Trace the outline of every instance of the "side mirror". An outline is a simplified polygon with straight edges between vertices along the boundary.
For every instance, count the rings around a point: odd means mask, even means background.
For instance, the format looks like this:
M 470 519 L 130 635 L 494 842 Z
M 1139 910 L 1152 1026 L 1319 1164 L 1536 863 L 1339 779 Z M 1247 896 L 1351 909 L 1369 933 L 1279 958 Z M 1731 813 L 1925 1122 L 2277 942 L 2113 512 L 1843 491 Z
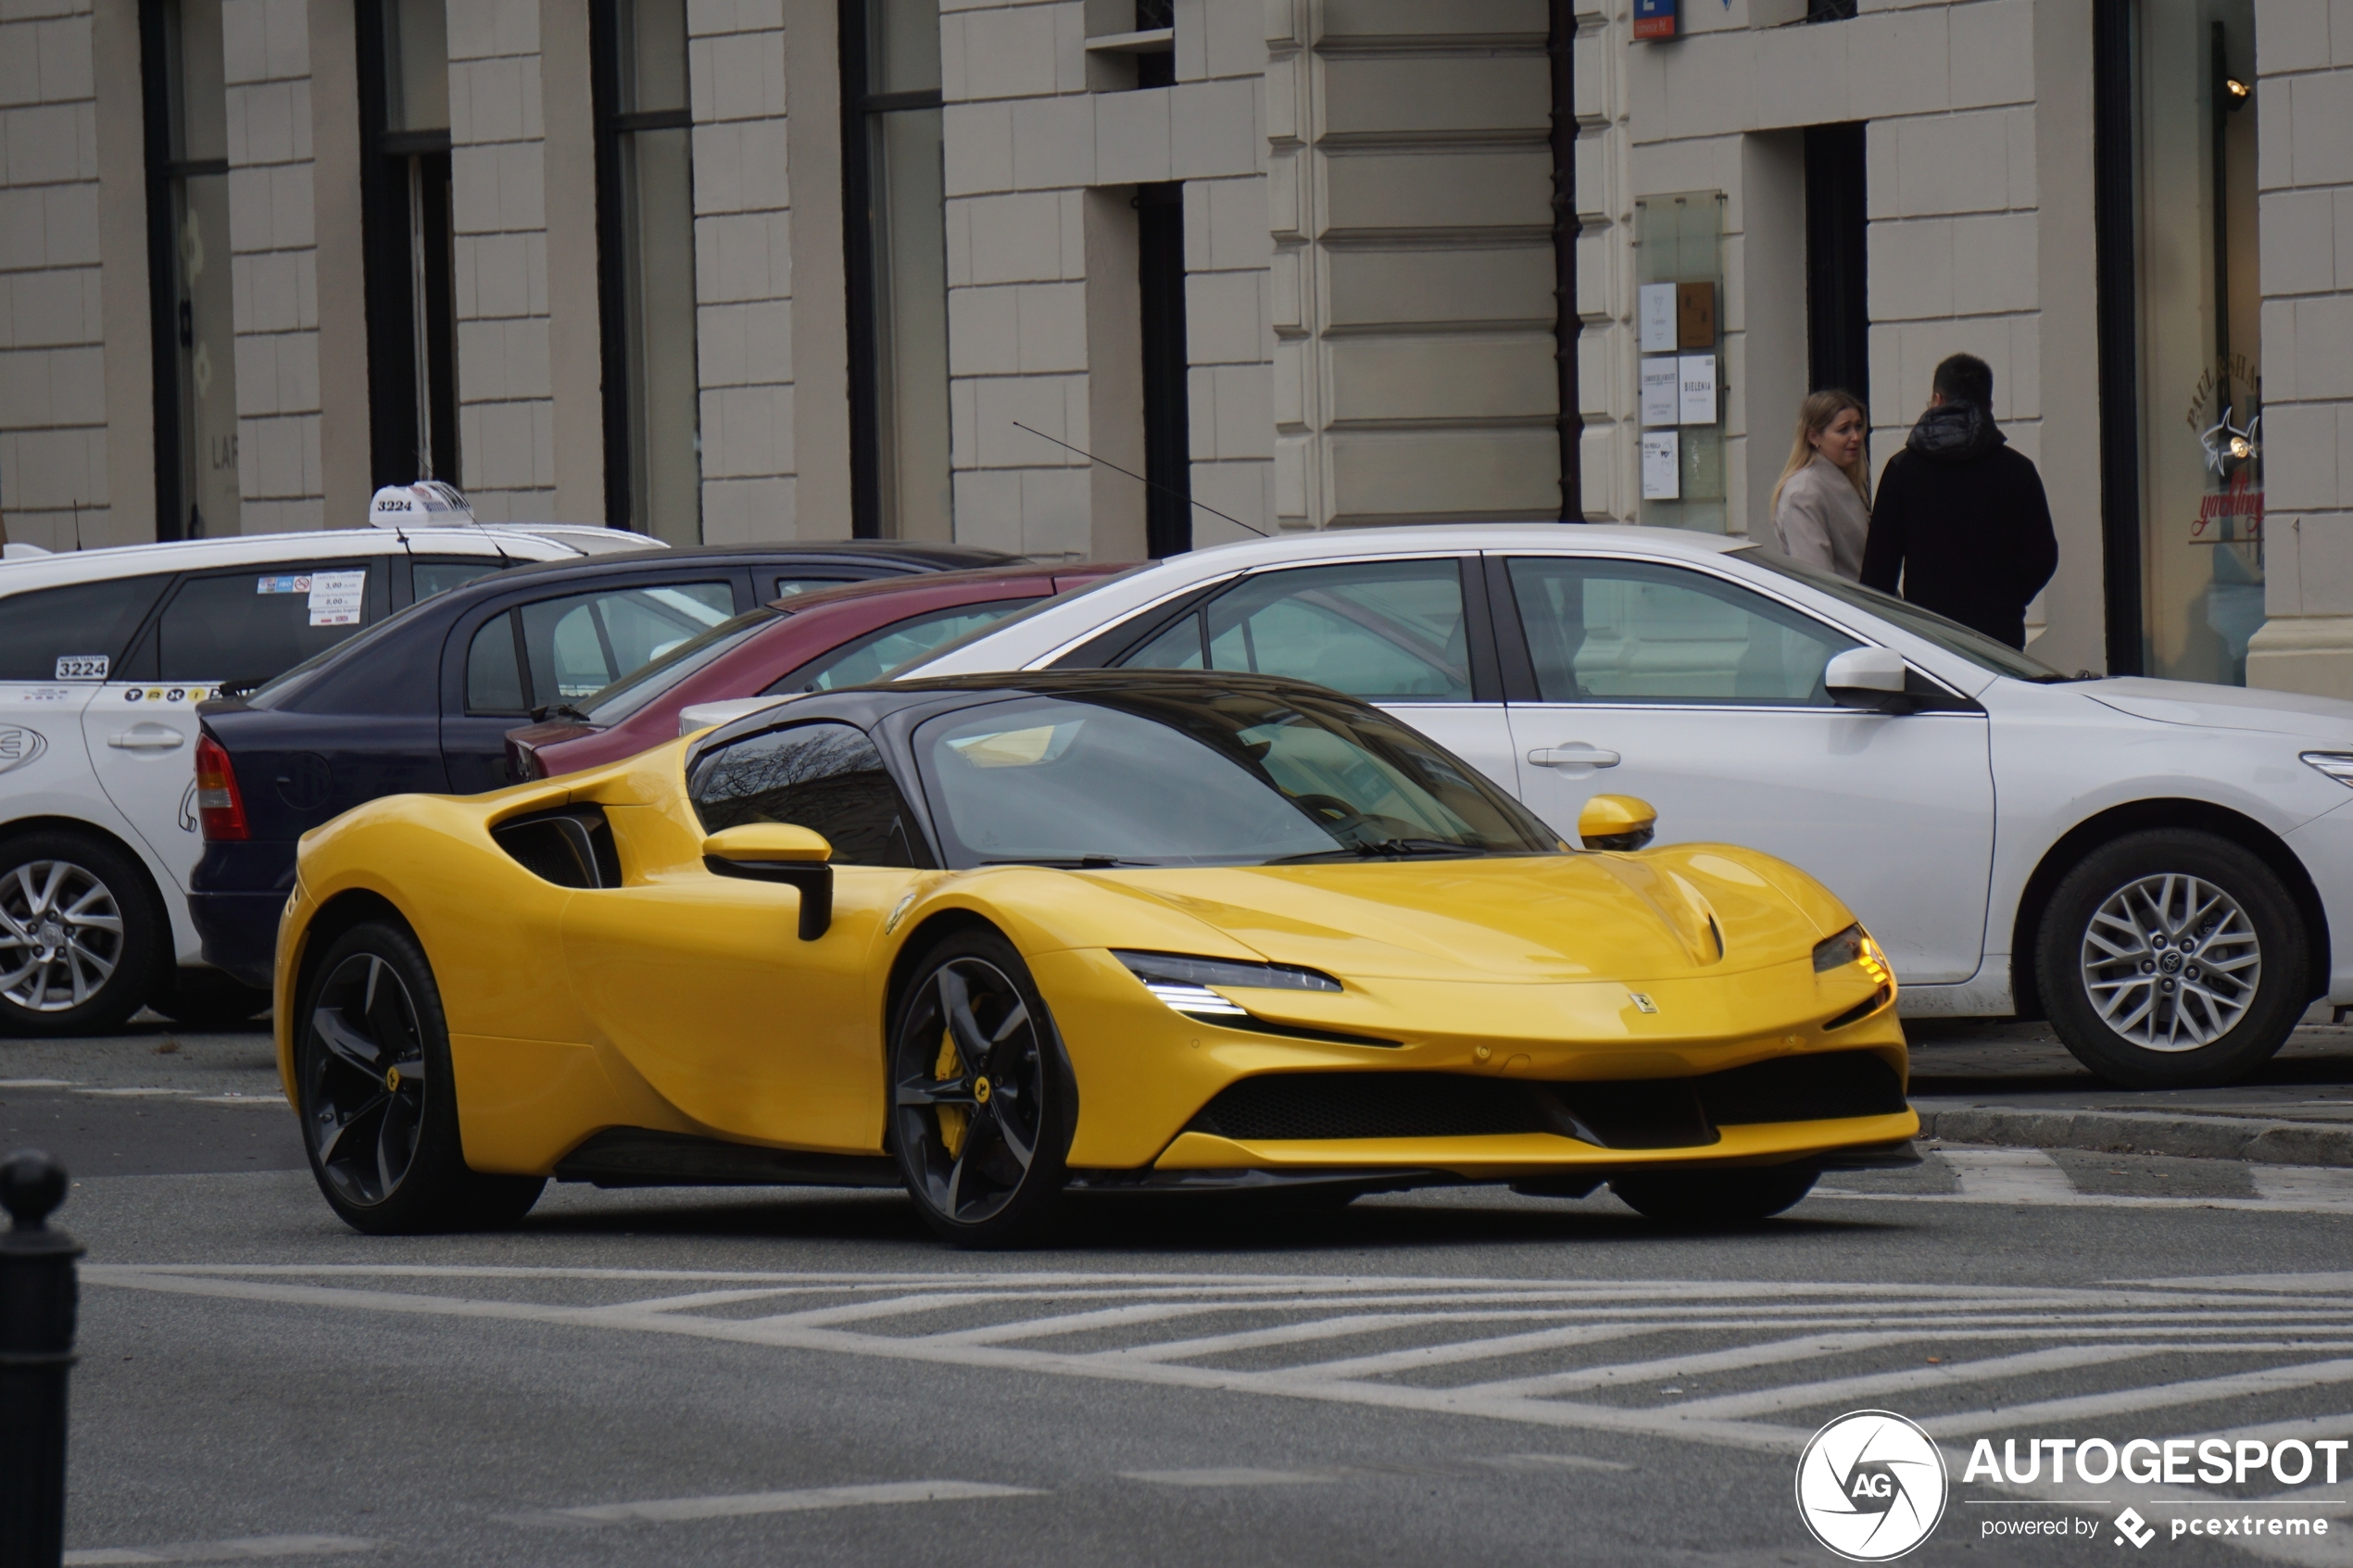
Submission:
M 806 828 L 784 824 L 743 824 L 705 837 L 702 847 L 705 869 L 718 876 L 780 883 L 797 888 L 801 896 L 798 934 L 802 941 L 813 941 L 824 935 L 830 926 L 833 886 L 830 844 L 821 835 Z
M 1580 812 L 1578 828 L 1582 846 L 1589 850 L 1635 851 L 1648 845 L 1655 834 L 1656 810 L 1649 803 L 1629 796 L 1604 794 L 1591 797 Z
M 1907 668 L 1901 655 L 1891 649 L 1867 646 L 1850 649 L 1832 657 L 1824 669 L 1825 689 L 1834 703 L 1841 707 L 1893 714 L 1909 713 L 1917 704 L 1906 691 Z

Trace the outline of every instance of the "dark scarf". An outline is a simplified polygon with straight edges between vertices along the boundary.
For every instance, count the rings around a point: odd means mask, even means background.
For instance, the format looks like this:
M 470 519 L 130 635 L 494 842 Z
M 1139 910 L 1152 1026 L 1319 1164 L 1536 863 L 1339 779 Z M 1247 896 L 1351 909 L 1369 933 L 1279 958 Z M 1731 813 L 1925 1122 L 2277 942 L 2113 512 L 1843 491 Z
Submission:
M 1909 433 L 1906 447 L 1924 458 L 1944 463 L 1970 462 L 2007 442 L 1987 410 L 1969 403 L 1948 403 L 1928 408 Z

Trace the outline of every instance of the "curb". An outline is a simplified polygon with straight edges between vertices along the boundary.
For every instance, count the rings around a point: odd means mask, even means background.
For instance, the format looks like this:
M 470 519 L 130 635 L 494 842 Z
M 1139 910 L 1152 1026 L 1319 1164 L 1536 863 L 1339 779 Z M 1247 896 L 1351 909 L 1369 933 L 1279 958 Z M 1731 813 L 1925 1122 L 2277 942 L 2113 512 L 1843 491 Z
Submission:
M 1976 1106 L 1943 1107 L 1918 1103 L 1922 1135 L 1954 1143 L 2212 1159 L 2284 1165 L 2353 1167 L 2353 1125 L 2240 1117 L 2199 1116 L 2145 1112 L 2040 1110 Z

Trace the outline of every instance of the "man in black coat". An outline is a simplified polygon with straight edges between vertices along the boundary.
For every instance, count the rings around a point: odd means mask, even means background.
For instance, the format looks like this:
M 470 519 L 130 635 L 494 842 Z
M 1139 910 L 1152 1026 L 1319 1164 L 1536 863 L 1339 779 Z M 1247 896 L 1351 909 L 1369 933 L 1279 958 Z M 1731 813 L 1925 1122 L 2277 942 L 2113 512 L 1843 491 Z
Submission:
M 2032 460 L 2010 449 L 1992 416 L 1993 374 L 1983 360 L 1966 354 L 1950 357 L 1935 369 L 1930 407 L 1881 473 L 1862 563 L 1862 583 L 1902 597 L 2022 650 L 2025 608 L 2055 571 L 2058 551 L 2043 485 Z

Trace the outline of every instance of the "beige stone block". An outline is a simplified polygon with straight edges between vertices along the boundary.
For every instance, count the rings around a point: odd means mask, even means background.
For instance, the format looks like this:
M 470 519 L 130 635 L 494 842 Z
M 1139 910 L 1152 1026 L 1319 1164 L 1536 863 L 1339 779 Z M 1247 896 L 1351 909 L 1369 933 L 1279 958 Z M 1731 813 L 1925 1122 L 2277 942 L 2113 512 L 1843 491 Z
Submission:
M 1549 323 L 1554 312 L 1554 260 L 1550 245 L 1524 243 L 1473 249 L 1351 250 L 1329 254 L 1327 307 L 1332 325 L 1352 327 L 1413 323 L 1445 324 L 1481 322 Z
M 2006 388 L 1997 387 L 1996 419 L 2039 420 L 2045 412 L 2042 387 L 2042 317 L 2039 312 L 2014 316 L 2010 321 L 2008 369 Z
M 702 538 L 706 544 L 725 545 L 791 541 L 799 538 L 796 501 L 796 481 L 787 475 L 747 479 L 706 479 L 702 487 Z M 848 537 L 846 522 L 830 533 L 820 532 L 811 538 Z
M 309 65 L 308 11 L 307 0 L 264 0 L 268 74 L 274 79 L 297 78 L 308 74 Z
M 1406 230 L 1428 228 L 1550 227 L 1553 169 L 1548 149 L 1347 153 L 1325 159 L 1326 233 L 1365 229 Z
M 1899 120 L 1895 128 L 1897 214 L 1906 217 L 2001 211 L 2009 207 L 2009 116 L 1997 110 Z
M 84 307 L 85 275 L 82 270 L 51 270 L 17 275 L 11 282 L 12 336 L 15 347 L 45 347 L 96 341 L 88 330 Z
M 78 182 L 24 194 L 37 202 L 38 217 L 32 227 L 31 242 L 40 246 L 41 258 L 50 267 L 94 265 L 100 261 L 99 223 L 101 187 L 96 182 Z
M 963 75 L 960 98 L 983 99 L 1051 94 L 1057 91 L 1055 7 L 1048 6 L 1021 6 L 967 12 L 962 18 Z
M 794 471 L 792 435 L 793 388 L 789 385 L 706 388 L 701 396 L 702 470 L 708 478 L 757 477 Z
M 694 199 L 697 215 L 782 210 L 791 205 L 787 171 L 787 120 L 779 119 L 729 121 L 696 126 L 692 132 Z M 955 140 L 948 141 L 950 167 L 953 168 Z
M 690 50 L 690 74 L 697 122 L 767 118 L 786 114 L 785 41 L 782 32 L 749 32 L 697 41 Z
M 1254 362 L 1264 358 L 1272 330 L 1266 319 L 1264 274 L 1253 271 L 1195 274 L 1187 280 L 1187 321 L 1192 364 Z
M 1951 287 L 1954 310 L 1963 316 L 2033 309 L 2037 299 L 2037 217 L 2030 213 L 1957 218 L 1952 220 Z
M 1274 246 L 1268 222 L 1266 179 L 1263 175 L 1188 183 L 1189 200 L 1197 194 L 1202 202 L 1206 253 L 1202 259 L 1202 270 L 1263 269 L 1270 265 Z M 1192 232 L 1189 226 L 1188 244 L 1192 244 Z
M 1332 340 L 1328 346 L 1333 421 L 1477 420 L 1552 418 L 1558 411 L 1558 377 L 1554 341 L 1549 332 L 1487 337 L 1421 334 L 1401 338 L 1350 337 Z
M 975 378 L 972 381 L 974 450 L 977 467 L 1017 468 L 1084 464 L 1086 460 L 1017 427 L 1023 426 L 1082 447 L 1086 445 L 1086 384 L 1084 376 L 1038 375 Z
M 1014 374 L 1022 370 L 1021 319 L 1018 302 L 1018 285 L 953 288 L 949 296 L 949 342 L 951 371 L 958 377 Z
M 1953 222 L 1945 220 L 1917 220 L 1908 221 L 1870 223 L 1868 233 L 1868 263 L 1870 320 L 1875 322 L 1947 317 L 1954 311 Z
M 2036 88 L 2033 50 L 2034 0 L 1978 0 L 1949 8 L 1951 103 L 1955 108 L 2033 102 Z
M 1947 6 L 1868 13 L 1842 25 L 1849 31 L 1850 94 L 1850 116 L 1864 119 L 1936 112 L 1949 107 Z
M 968 227 L 970 252 L 970 282 L 977 284 L 1052 280 L 1063 277 L 1063 248 L 1060 232 L 1060 204 L 1052 193 L 1022 193 L 969 199 L 957 204 Z
M 1171 179 L 1172 88 L 1095 95 L 1095 158 L 1098 182 L 1106 185 L 1164 182 Z
M 1835 26 L 1780 27 L 1755 34 L 1752 44 L 1753 76 L 1749 88 L 1754 96 L 1752 122 L 1757 130 L 1845 120 L 1850 92 L 1846 29 Z
M 1086 285 L 1078 282 L 1015 285 L 1013 290 L 1018 325 L 1017 339 L 1018 369 L 1025 373 L 1084 371 L 1088 367 Z
M 1550 128 L 1550 63 L 1542 57 L 1523 56 L 1394 58 L 1339 56 L 1322 67 L 1321 133 L 1409 135 L 1437 132 L 1544 132 Z
M 1637 110 L 1629 126 L 1637 143 L 1723 135 L 1748 130 L 1755 124 L 1756 72 L 1751 36 L 1743 31 L 1695 39 L 1675 45 L 1664 69 L 1665 119 L 1649 120 Z
M 0 107 L 38 104 L 43 98 L 39 53 L 33 42 L 35 31 L 42 24 L 35 22 L 16 22 L 0 25 Z
M 43 100 L 54 103 L 82 100 L 94 97 L 92 24 L 86 17 L 40 23 L 34 33 Z
M 1196 548 L 1258 536 L 1276 531 L 1272 492 L 1273 464 L 1265 458 L 1223 458 L 1214 461 L 1195 461 L 1191 472 L 1191 496 L 1198 503 L 1193 511 L 1193 538 Z
M 1544 0 L 1446 0 L 1440 6 L 1426 0 L 1327 0 L 1323 12 L 1323 38 L 1358 43 L 1390 39 L 1427 42 L 1447 40 L 1467 43 L 1483 40 L 1541 43 L 1548 34 L 1549 19 Z
M 41 184 L 85 177 L 81 140 L 82 130 L 82 106 L 32 106 L 0 111 L 0 137 L 5 137 L 7 183 L 16 185 Z
M 264 31 L 264 0 L 223 0 L 220 6 L 224 79 L 230 84 L 265 81 L 269 76 L 267 45 Z
M 2258 73 L 2264 76 L 2309 69 L 2330 59 L 2330 0 L 2258 0 L 2255 32 Z
M 952 477 L 957 543 L 1016 552 L 1022 550 L 1022 475 L 1018 470 L 959 470 Z
M 704 387 L 793 381 L 790 301 L 770 301 L 701 306 L 698 311 L 698 377 Z
M 2299 693 L 2345 700 L 2353 699 L 2353 615 L 2272 618 L 2251 637 L 2246 655 L 2246 684 L 2253 688 Z
M 2296 381 L 2290 398 L 2353 398 L 2353 295 L 2300 298 L 2295 302 L 2295 329 L 2296 339 Z
M 2263 356 L 2267 396 L 2274 400 L 2292 401 L 2302 395 L 2298 385 L 2294 299 L 2265 299 L 2260 307 L 2260 340 Z
M 2335 265 L 2335 282 L 2338 289 L 2353 289 L 2353 188 L 2341 188 L 2334 192 L 2334 251 Z
M 1866 210 L 1868 219 L 1873 221 L 1903 216 L 1900 185 L 1900 157 L 1898 140 L 1903 122 L 1897 119 L 1869 122 L 1866 127 Z
M 2259 84 L 2253 111 L 2258 117 L 2258 185 L 2260 190 L 2277 189 L 2294 182 L 2290 141 L 2294 117 L 2291 111 L 2293 82 L 2274 81 Z
M 2292 177 L 2296 185 L 2353 183 L 2353 72 L 2334 71 L 2295 78 L 2291 101 Z
M 789 297 L 791 291 L 789 233 L 786 215 L 776 213 L 718 215 L 696 221 L 698 299 L 711 303 Z
M 1016 100 L 1008 105 L 988 106 L 1008 120 L 1007 177 L 999 188 L 1039 189 L 1085 186 L 1097 182 L 1095 107 L 1096 94 L 1074 94 L 1038 99 Z
M 1084 554 L 1088 542 L 1091 497 L 1091 480 L 1082 470 L 1028 470 L 1022 474 L 1023 525 L 1021 551 L 1042 557 L 1073 558 Z
M 2008 205 L 2013 211 L 2033 208 L 2039 206 L 2039 175 L 2036 111 L 2031 107 L 2005 110 L 2008 158 Z
M 1264 145 L 1257 110 L 1259 82 L 1246 78 L 1180 84 L 1171 91 L 1170 159 L 1172 178 L 1188 180 L 1248 175 L 1262 168 Z
M 2266 296 L 2328 292 L 2337 285 L 2336 232 L 2339 194 L 2325 190 L 2265 192 L 2259 198 L 2259 271 L 2261 291 Z
M 1214 445 L 1207 455 L 1219 459 L 1271 459 L 1274 435 L 1272 414 L 1272 372 L 1269 364 L 1213 366 L 1194 372 L 1212 381 L 1215 413 L 1210 431 Z M 1198 449 L 1202 433 L 1198 429 L 1193 436 Z
M 1577 388 L 1580 417 L 1589 421 L 1624 417 L 1627 400 L 1620 388 L 1621 378 L 1617 373 L 1618 359 L 1614 331 L 1588 326 L 1579 331 L 1576 345 L 1577 365 Z
M 2272 404 L 2264 408 L 2264 477 L 2267 507 L 2279 512 L 2334 508 L 2339 497 L 2337 407 L 2328 404 Z
M 1212 79 L 1257 75 L 1265 70 L 1268 62 L 1264 7 L 1254 0 L 1206 0 L 1200 9 L 1202 42 L 1202 74 Z
M 1352 521 L 1546 518 L 1557 516 L 1560 504 L 1559 439 L 1554 429 L 1430 433 L 1364 432 L 1329 436 L 1335 520 Z

